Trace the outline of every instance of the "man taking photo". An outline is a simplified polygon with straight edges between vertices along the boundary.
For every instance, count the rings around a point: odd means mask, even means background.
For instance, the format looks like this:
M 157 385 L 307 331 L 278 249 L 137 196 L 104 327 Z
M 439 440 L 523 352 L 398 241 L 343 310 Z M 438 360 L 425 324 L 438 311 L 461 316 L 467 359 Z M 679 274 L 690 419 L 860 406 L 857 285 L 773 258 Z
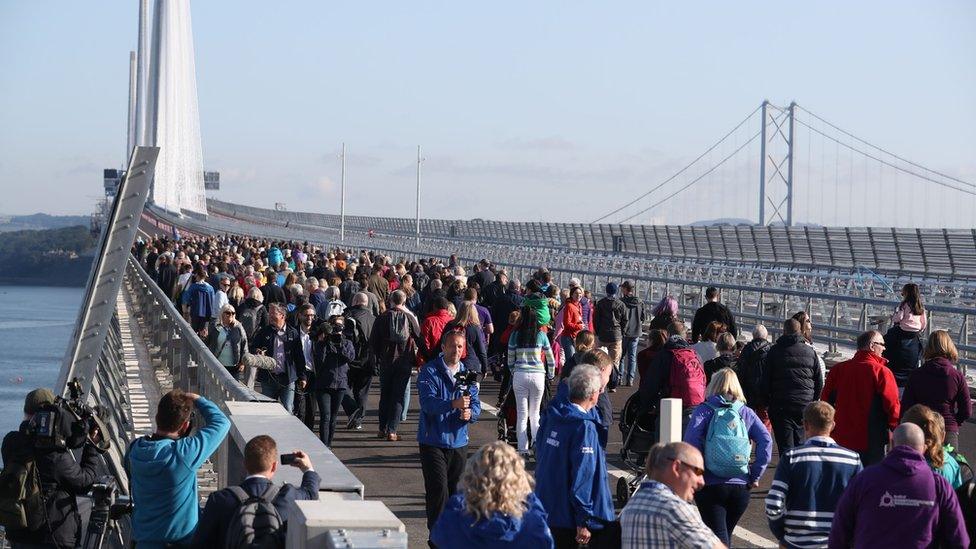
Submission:
M 129 473 L 132 499 L 134 506 L 132 517 L 132 537 L 141 549 L 159 547 L 188 545 L 197 526 L 199 511 L 199 498 L 197 482 L 197 470 L 213 454 L 229 431 L 230 422 L 215 404 L 201 396 L 176 389 L 169 392 L 160 399 L 156 415 L 156 430 L 154 434 L 134 440 L 125 458 L 126 467 Z M 195 410 L 204 422 L 197 433 L 191 436 L 191 413 Z
M 200 525 L 193 539 L 193 547 L 228 547 L 227 534 L 233 520 L 240 519 L 242 505 L 250 498 L 259 498 L 274 508 L 281 526 L 277 531 L 264 533 L 272 535 L 283 545 L 286 523 L 296 500 L 317 500 L 321 479 L 313 469 L 311 461 L 305 452 L 297 451 L 289 455 L 282 455 L 281 460 L 303 472 L 301 487 L 296 487 L 290 484 L 276 485 L 272 480 L 279 467 L 279 456 L 275 439 L 266 435 L 260 435 L 248 441 L 244 449 L 244 468 L 248 476 L 239 486 L 228 487 L 210 495 L 200 518 Z

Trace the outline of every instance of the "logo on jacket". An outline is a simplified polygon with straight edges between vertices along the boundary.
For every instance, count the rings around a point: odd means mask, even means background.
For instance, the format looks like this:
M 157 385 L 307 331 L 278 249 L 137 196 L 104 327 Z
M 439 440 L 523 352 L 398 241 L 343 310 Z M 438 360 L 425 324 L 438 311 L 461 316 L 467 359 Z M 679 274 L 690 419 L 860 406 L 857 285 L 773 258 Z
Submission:
M 886 491 L 880 500 L 879 507 L 893 508 L 894 507 L 920 507 L 924 506 L 929 507 L 933 507 L 935 503 L 934 501 L 911 499 L 904 495 L 893 495 Z
M 560 444 L 557 435 L 557 431 L 551 431 L 549 436 L 546 441 L 546 444 L 558 448 Z

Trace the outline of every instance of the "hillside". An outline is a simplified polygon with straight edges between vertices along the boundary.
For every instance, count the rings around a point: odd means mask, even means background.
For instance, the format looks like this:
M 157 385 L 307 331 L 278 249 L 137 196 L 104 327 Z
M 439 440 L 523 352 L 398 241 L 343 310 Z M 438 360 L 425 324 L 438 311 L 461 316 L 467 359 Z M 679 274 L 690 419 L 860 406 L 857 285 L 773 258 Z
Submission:
M 64 228 L 41 230 L 26 230 L 6 232 L 0 240 L 0 284 L 15 285 L 37 285 L 82 286 L 86 283 L 92 260 L 91 249 L 96 245 L 96 237 L 92 236 L 87 226 L 78 225 Z
M 80 225 L 88 226 L 89 222 L 88 216 L 54 216 L 42 213 L 38 213 L 30 215 L 16 215 L 12 216 L 4 215 L 0 215 L 0 232 L 7 232 L 27 230 L 38 230 L 62 228 Z

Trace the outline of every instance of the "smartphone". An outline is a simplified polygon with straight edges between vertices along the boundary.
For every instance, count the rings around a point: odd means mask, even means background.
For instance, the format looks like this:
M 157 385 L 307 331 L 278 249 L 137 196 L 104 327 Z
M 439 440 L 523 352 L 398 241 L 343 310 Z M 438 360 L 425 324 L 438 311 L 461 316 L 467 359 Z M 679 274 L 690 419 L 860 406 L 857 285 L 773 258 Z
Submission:
M 293 453 L 287 454 L 281 454 L 280 459 L 282 465 L 291 465 L 297 461 L 297 454 Z

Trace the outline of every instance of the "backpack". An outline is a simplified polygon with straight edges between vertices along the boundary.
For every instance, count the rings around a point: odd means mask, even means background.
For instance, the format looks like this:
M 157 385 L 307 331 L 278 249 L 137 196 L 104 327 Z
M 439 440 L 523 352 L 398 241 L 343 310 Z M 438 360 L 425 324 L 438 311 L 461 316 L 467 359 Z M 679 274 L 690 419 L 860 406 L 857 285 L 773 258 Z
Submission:
M 405 346 L 411 339 L 410 334 L 410 324 L 406 314 L 400 311 L 396 311 L 391 313 L 388 320 L 389 324 L 388 336 L 390 345 Z
M 344 336 L 352 342 L 355 352 L 355 357 L 349 366 L 353 368 L 364 368 L 368 363 L 368 353 L 369 355 L 368 341 L 365 335 L 362 325 L 354 318 L 346 317 L 343 332 Z
M 32 457 L 25 462 L 10 461 L 0 474 L 0 525 L 9 530 L 17 529 L 38 530 L 46 523 L 46 515 L 45 502 L 35 459 Z
M 238 501 L 238 505 L 228 525 L 225 537 L 225 549 L 276 549 L 283 546 L 283 523 L 273 502 L 281 487 L 272 484 L 259 496 L 252 496 L 239 486 L 232 486 L 228 488 Z
M 670 371 L 670 398 L 681 398 L 683 407 L 687 408 L 699 405 L 704 401 L 705 379 L 704 369 L 696 352 L 690 348 L 671 349 L 672 357 Z
M 752 449 L 745 423 L 741 416 L 741 411 L 744 405 L 741 401 L 736 401 L 717 406 L 707 401 L 705 403 L 714 413 L 708 427 L 704 447 L 704 461 L 706 470 L 717 476 L 724 478 L 730 478 L 748 474 L 748 467 Z
M 258 318 L 260 310 L 263 308 L 263 304 L 256 307 L 250 308 L 244 308 L 238 319 L 243 326 L 248 337 L 251 338 L 258 328 Z

